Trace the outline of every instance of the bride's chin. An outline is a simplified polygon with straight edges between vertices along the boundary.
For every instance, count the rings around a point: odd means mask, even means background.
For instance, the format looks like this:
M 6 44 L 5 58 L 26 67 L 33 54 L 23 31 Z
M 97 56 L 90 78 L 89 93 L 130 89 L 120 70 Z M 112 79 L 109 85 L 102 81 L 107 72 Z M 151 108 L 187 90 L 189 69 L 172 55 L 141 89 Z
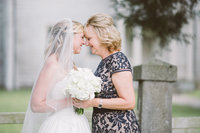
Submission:
M 95 50 L 91 48 L 91 52 L 92 54 L 96 54 L 96 51 Z
M 80 51 L 75 51 L 74 54 L 80 54 Z
M 74 52 L 74 54 L 80 54 L 81 50 L 81 47 L 80 49 L 76 49 Z
M 93 54 L 98 55 L 97 51 L 92 51 Z

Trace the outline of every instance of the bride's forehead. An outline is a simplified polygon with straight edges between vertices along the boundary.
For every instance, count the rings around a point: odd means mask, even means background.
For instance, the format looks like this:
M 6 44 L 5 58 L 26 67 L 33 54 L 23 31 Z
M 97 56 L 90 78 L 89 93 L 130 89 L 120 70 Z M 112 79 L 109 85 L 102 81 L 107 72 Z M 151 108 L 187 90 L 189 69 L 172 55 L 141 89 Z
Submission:
M 83 36 L 85 34 L 82 32 L 80 33 L 73 34 L 76 36 Z

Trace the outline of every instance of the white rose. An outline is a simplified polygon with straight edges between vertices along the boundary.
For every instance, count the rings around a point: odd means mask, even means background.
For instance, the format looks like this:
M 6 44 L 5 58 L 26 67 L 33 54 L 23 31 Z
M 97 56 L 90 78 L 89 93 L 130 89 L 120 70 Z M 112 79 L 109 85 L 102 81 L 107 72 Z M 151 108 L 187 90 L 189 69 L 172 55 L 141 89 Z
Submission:
M 101 79 L 99 77 L 95 77 L 91 70 L 87 68 L 78 68 L 78 71 L 74 70 L 71 70 L 65 83 L 66 83 L 66 87 L 65 91 L 67 91 L 73 97 L 77 98 L 81 100 L 85 100 L 94 98 L 95 95 L 93 94 L 96 92 L 100 92 L 101 90 Z

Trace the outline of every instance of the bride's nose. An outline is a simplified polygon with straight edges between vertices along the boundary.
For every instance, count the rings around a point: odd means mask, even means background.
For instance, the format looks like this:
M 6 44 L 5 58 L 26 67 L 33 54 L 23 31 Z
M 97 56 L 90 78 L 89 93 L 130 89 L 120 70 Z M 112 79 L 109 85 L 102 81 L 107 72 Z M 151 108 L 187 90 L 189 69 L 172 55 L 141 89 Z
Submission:
M 83 46 L 84 45 L 88 46 L 88 43 L 85 39 L 83 42 Z

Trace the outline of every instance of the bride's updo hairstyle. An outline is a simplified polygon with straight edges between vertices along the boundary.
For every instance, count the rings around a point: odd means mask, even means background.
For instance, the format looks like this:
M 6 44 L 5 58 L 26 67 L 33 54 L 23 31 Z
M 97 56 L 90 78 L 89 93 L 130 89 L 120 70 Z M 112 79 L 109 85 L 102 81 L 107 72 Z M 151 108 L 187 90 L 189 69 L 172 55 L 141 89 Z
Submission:
M 60 21 L 53 26 L 50 33 L 50 40 L 48 40 L 48 45 L 45 51 L 45 57 L 50 55 L 55 54 L 58 56 L 59 56 L 60 50 L 62 47 L 66 38 L 66 34 L 76 34 L 83 33 L 83 28 L 84 28 L 82 24 L 76 21 L 71 21 L 71 24 L 70 21 L 67 19 L 62 19 L 64 20 Z M 50 51 L 52 52 L 50 54 L 46 54 Z M 54 44 L 53 49 L 50 50 L 51 47 L 52 49 L 52 44 L 53 46 Z
M 72 22 L 73 26 L 73 33 L 76 34 L 83 33 L 83 30 L 84 28 L 82 24 L 78 22 L 73 20 Z
M 121 49 L 121 39 L 119 31 L 118 31 L 114 25 L 112 17 L 106 14 L 99 13 L 90 17 L 85 25 L 85 28 L 89 27 L 87 26 L 92 26 L 94 31 L 99 39 L 102 45 L 103 45 L 107 48 L 109 52 L 118 51 L 122 50 Z

